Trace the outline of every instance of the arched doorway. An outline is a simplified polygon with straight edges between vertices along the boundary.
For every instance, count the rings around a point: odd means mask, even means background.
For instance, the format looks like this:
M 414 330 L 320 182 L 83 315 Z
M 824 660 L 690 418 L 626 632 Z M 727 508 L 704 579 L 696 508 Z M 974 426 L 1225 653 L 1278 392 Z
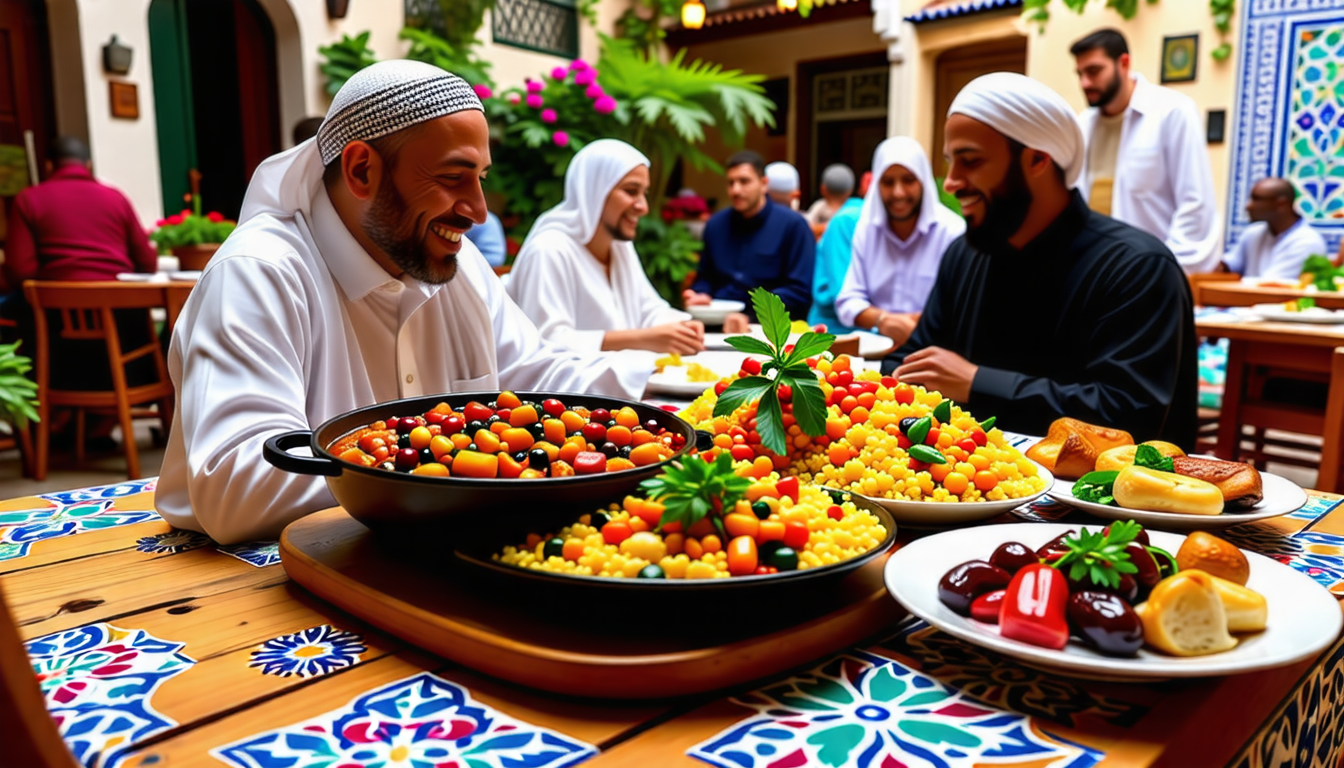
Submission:
M 152 0 L 148 9 L 162 185 L 165 208 L 172 213 L 190 189 L 188 174 L 194 168 L 202 174 L 201 191 L 206 207 L 236 218 L 249 180 L 258 163 L 281 149 L 275 31 L 266 13 L 256 0 Z
M 46 156 L 46 147 L 54 126 L 54 106 L 49 96 L 52 92 L 45 0 L 0 0 L 0 160 L 7 168 L 0 170 L 0 236 L 0 245 L 4 241 L 8 207 L 21 182 L 37 183 L 26 170 L 12 174 L 6 169 L 14 165 L 16 171 L 26 165 L 26 135 L 30 135 L 39 169 Z

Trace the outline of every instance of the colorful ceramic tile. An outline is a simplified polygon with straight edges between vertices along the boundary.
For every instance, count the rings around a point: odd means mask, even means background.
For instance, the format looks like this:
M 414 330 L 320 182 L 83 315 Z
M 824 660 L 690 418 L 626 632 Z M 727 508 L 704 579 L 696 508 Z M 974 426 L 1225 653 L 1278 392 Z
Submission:
M 1221 532 L 1223 537 L 1237 545 L 1272 558 L 1306 574 L 1338 596 L 1344 597 L 1344 536 L 1306 530 L 1288 536 L 1271 526 L 1247 524 Z
M 1268 725 L 1231 764 L 1237 768 L 1337 768 L 1344 753 L 1344 641 L 1332 649 L 1326 662 L 1315 667 L 1307 679 L 1287 702 L 1282 711 L 1267 719 Z
M 329 672 L 354 665 L 367 649 L 359 635 L 326 624 L 268 640 L 252 653 L 248 667 L 258 667 L 263 674 L 284 677 L 296 676 L 303 678 L 320 676 Z
M 1340 499 L 1333 499 L 1316 496 L 1309 496 L 1307 504 L 1298 510 L 1286 516 L 1291 519 L 1315 521 L 1325 516 L 1337 506 L 1342 503 Z
M 174 554 L 191 550 L 210 544 L 212 540 L 203 534 L 187 530 L 175 529 L 171 531 L 137 539 L 137 550 L 143 552 L 151 554 Z
M 1148 705 L 1134 701 L 1122 701 L 1092 692 L 1069 678 L 1038 671 L 988 650 L 956 639 L 931 627 L 924 621 L 914 621 L 882 646 L 916 664 L 920 672 L 936 677 L 943 683 L 984 704 L 1076 727 L 1086 721 L 1097 720 L 1127 728 L 1138 722 L 1151 709 Z M 1125 689 L 1140 700 L 1155 700 L 1162 692 L 1133 684 Z
M 760 690 L 736 702 L 757 712 L 752 716 L 688 751 L 689 755 L 721 768 L 794 768 L 801 765 L 864 768 L 968 768 L 982 764 L 1048 766 L 1052 768 L 1089 768 L 1105 757 L 1102 752 L 1055 737 L 1035 725 L 1029 717 L 986 706 L 930 677 L 887 657 L 864 652 L 839 657 L 814 670 Z
M 219 552 L 236 558 L 257 567 L 266 567 L 280 563 L 280 557 L 278 547 L 278 541 L 261 541 L 217 547 Z
M 161 519 L 155 510 L 129 511 L 114 509 L 115 497 L 92 500 L 67 501 L 57 498 L 82 493 L 76 491 L 65 494 L 52 494 L 39 497 L 56 502 L 56 506 L 0 513 L 0 561 L 26 557 L 33 543 L 82 533 Z
M 154 491 L 157 485 L 157 477 L 119 483 L 113 485 L 99 486 L 60 492 L 40 494 L 39 498 L 50 500 L 61 504 L 68 505 L 82 502 L 115 499 L 140 493 Z
M 362 695 L 343 708 L 294 725 L 261 734 L 212 751 L 213 757 L 238 768 L 326 768 L 332 766 L 412 766 L 422 768 L 453 764 L 465 768 L 557 768 L 574 765 L 598 753 L 596 748 L 558 733 L 520 721 L 473 700 L 468 690 L 429 673 L 423 673 L 380 687 Z
M 160 684 L 190 668 L 196 662 L 180 652 L 184 645 L 155 638 L 142 630 L 125 630 L 102 623 L 37 638 L 25 644 L 50 712 L 71 752 L 85 768 L 114 767 L 134 744 L 174 726 L 175 722 L 154 710 L 150 700 Z

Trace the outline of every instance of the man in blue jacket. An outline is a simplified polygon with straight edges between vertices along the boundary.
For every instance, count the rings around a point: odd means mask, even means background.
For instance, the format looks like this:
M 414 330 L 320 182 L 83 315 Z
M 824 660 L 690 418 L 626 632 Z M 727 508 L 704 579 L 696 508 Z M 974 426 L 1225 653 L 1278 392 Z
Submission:
M 810 227 L 799 213 L 770 201 L 766 193 L 765 161 L 758 153 L 744 149 L 729 158 L 726 172 L 731 208 L 717 213 L 706 224 L 700 264 L 695 283 L 683 294 L 687 306 L 708 304 L 713 299 L 737 300 L 746 303 L 748 316 L 753 319 L 748 293 L 755 287 L 764 287 L 782 299 L 792 318 L 805 320 L 811 305 L 816 242 Z

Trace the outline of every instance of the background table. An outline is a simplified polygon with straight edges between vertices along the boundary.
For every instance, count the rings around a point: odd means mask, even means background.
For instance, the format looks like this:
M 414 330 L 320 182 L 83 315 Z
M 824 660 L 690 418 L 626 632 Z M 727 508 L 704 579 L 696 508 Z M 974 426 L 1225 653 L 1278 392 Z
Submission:
M 704 765 L 687 752 L 722 766 L 898 765 L 882 758 L 899 737 L 906 755 L 921 751 L 949 765 L 970 765 L 1005 742 L 1018 743 L 1016 757 L 1002 756 L 997 765 L 1203 766 L 1336 765 L 1344 738 L 1344 646 L 1337 644 L 1314 660 L 1267 672 L 1217 679 L 1134 685 L 1077 681 L 1032 670 L 908 621 L 839 656 L 819 660 L 789 677 L 758 682 L 744 689 L 668 702 L 627 703 L 549 696 L 499 682 L 425 654 L 354 620 L 289 583 L 272 542 L 221 548 L 200 535 L 170 529 L 152 510 L 154 480 L 0 502 L 0 577 L 53 711 L 62 718 L 68 744 L 86 761 L 136 766 L 235 765 L 245 752 L 258 765 L 347 765 L 383 758 L 390 767 L 444 749 L 471 750 L 472 766 L 535 765 L 651 766 Z M 1344 596 L 1344 516 L 1339 497 L 1315 495 L 1309 506 L 1291 516 L 1235 529 L 1230 538 L 1294 566 Z M 1054 521 L 1068 509 L 1045 502 L 1017 512 L 1027 520 Z M 467 748 L 449 741 L 474 724 L 490 729 Z M 318 758 L 343 739 L 355 759 Z M 602 613 L 602 605 L 574 606 L 577 622 Z M 701 622 L 713 632 L 713 616 L 668 616 L 668 620 Z M 266 750 L 286 752 L 294 758 L 257 758 Z
M 1196 304 L 1204 306 L 1239 307 L 1249 307 L 1257 304 L 1280 303 L 1304 297 L 1312 297 L 1318 306 L 1330 309 L 1344 309 L 1344 292 L 1310 292 L 1300 288 L 1255 285 L 1234 281 L 1228 282 L 1216 281 L 1199 283 L 1194 297 Z

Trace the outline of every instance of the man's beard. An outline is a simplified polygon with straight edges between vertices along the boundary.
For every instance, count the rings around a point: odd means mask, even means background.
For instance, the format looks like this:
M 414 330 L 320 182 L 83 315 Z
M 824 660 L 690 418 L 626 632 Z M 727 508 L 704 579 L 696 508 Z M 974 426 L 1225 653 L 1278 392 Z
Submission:
M 613 242 L 629 242 L 635 238 L 627 235 L 621 230 L 619 224 L 615 225 L 604 222 L 602 224 L 610 236 Z
M 403 198 L 390 180 L 384 180 L 362 222 L 366 233 L 372 242 L 398 267 L 406 274 L 419 281 L 430 284 L 441 284 L 453 280 L 457 270 L 457 256 L 453 254 L 441 264 L 436 264 L 427 254 L 424 242 L 416 237 L 414 221 L 406 217 L 407 207 Z M 461 217 L 461 222 L 454 221 L 452 225 L 464 231 L 472 225 L 469 220 Z
M 923 200 L 922 197 L 915 201 L 909 213 L 903 216 L 898 216 L 891 213 L 889 206 L 883 205 L 887 210 L 888 219 L 890 224 L 898 223 L 918 218 L 921 212 Z
M 1010 249 L 1008 241 L 1022 226 L 1033 202 L 1033 196 L 1027 184 L 1020 156 L 1015 156 L 1004 178 L 997 187 L 987 194 L 983 193 L 985 209 L 984 219 L 978 226 L 972 225 L 968 218 L 966 236 L 967 242 L 977 249 L 987 253 Z
M 1117 68 L 1111 82 L 1097 99 L 1089 99 L 1089 107 L 1102 107 L 1112 102 L 1118 94 L 1121 87 L 1121 78 Z

